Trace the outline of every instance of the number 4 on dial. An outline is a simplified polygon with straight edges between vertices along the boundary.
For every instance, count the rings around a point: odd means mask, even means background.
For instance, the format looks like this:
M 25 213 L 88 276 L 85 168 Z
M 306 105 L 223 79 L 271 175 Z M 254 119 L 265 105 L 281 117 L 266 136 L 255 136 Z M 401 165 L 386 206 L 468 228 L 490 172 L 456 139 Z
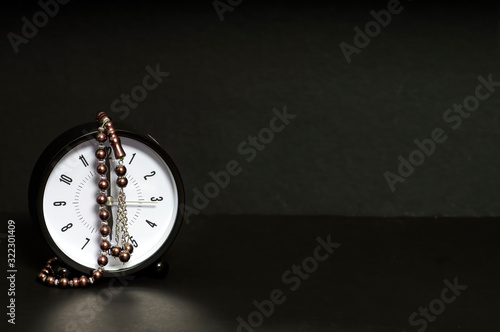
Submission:
M 148 220 L 145 220 L 149 225 L 150 226 L 153 228 L 157 226 L 158 225 Z

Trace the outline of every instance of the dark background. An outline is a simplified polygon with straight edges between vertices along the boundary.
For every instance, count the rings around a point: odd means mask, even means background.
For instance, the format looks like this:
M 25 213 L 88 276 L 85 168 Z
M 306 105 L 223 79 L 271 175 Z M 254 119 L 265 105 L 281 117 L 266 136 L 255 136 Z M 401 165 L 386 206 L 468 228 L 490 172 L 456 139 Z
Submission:
M 500 214 L 498 195 L 498 129 L 499 90 L 479 105 L 479 109 L 454 132 L 442 119 L 444 111 L 474 93 L 479 75 L 499 81 L 499 11 L 496 2 L 478 1 L 402 1 L 403 10 L 348 64 L 338 46 L 342 42 L 353 44 L 354 28 L 373 20 L 370 11 L 387 9 L 387 2 L 346 2 L 327 5 L 321 2 L 244 1 L 231 12 L 226 11 L 222 23 L 210 1 L 164 4 L 148 1 L 92 2 L 72 1 L 60 7 L 58 14 L 15 54 L 6 36 L 8 32 L 21 33 L 23 15 L 30 19 L 41 7 L 17 1 L 1 8 L 1 41 L 0 94 L 3 121 L 1 149 L 8 154 L 1 164 L 2 188 L 8 192 L 1 201 L 0 211 L 26 211 L 26 195 L 30 172 L 37 158 L 50 141 L 66 129 L 94 120 L 97 110 L 105 110 L 115 119 L 131 124 L 156 138 L 174 159 L 182 173 L 188 197 L 186 202 L 192 202 L 194 188 L 202 189 L 210 181 L 209 172 L 223 169 L 228 161 L 234 159 L 242 162 L 243 170 L 201 214 L 221 214 L 393 216 L 496 216 Z M 428 138 L 435 127 L 445 128 L 448 138 L 405 182 L 396 184 L 396 192 L 391 192 L 383 175 L 385 171 L 397 172 L 399 154 L 407 157 L 416 147 L 413 140 Z M 248 164 L 237 150 L 239 144 L 268 125 L 274 107 L 281 110 L 285 107 L 298 117 Z M 143 82 L 147 67 L 157 65 L 170 75 L 128 114 L 111 110 L 111 102 Z
M 492 1 L 402 1 L 403 10 L 348 64 L 338 46 L 342 42 L 353 44 L 354 29 L 374 20 L 369 11 L 387 9 L 387 1 L 357 1 L 327 4 L 319 1 L 244 1 L 220 20 L 211 2 L 95 1 L 71 1 L 65 5 L 16 55 L 6 36 L 10 31 L 20 35 L 24 16 L 30 20 L 40 8 L 36 2 L 14 1 L 0 4 L 0 97 L 2 114 L 0 180 L 3 192 L 0 207 L 1 219 L 17 221 L 17 324 L 12 330 L 67 331 L 73 322 L 83 331 L 117 329 L 155 331 L 236 331 L 238 316 L 247 317 L 255 308 L 251 301 L 267 299 L 271 290 L 284 287 L 281 274 L 313 253 L 317 238 L 329 235 L 342 246 L 309 279 L 255 331 L 330 331 L 353 332 L 418 331 L 408 323 L 408 315 L 440 296 L 444 280 L 456 278 L 469 288 L 436 319 L 426 332 L 496 330 L 500 296 L 497 239 L 500 229 L 495 217 L 500 214 L 498 165 L 500 90 L 492 94 L 456 131 L 443 121 L 443 112 L 474 92 L 480 75 L 499 81 L 500 6 Z M 92 288 L 68 291 L 40 286 L 33 279 L 51 252 L 32 226 L 28 212 L 27 189 L 32 168 L 45 147 L 64 130 L 91 121 L 99 110 L 156 138 L 175 161 L 183 177 L 188 205 L 192 206 L 193 190 L 211 181 L 209 172 L 222 170 L 230 159 L 239 161 L 244 170 L 184 227 L 166 257 L 171 267 L 167 278 L 157 279 L 142 273 L 112 297 L 109 305 L 96 302 L 101 291 L 109 290 L 106 282 Z M 443 127 L 449 138 L 403 183 L 398 183 L 392 193 L 383 175 L 387 171 L 397 173 L 399 154 L 406 158 L 416 147 L 413 140 L 428 138 L 436 127 Z M 275 109 L 284 109 L 298 116 L 249 164 L 237 150 L 238 145 L 267 126 Z M 143 82 L 147 66 L 156 67 L 171 74 L 127 115 L 111 110 L 111 102 Z

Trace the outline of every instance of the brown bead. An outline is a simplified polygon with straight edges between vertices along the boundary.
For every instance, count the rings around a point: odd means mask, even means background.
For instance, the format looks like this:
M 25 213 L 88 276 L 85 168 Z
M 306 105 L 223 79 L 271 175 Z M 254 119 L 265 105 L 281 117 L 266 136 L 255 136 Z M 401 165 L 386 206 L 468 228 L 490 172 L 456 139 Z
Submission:
M 107 166 L 104 164 L 99 164 L 96 169 L 99 174 L 103 175 L 107 173 Z
M 85 276 L 81 276 L 79 280 L 79 284 L 81 287 L 85 287 L 87 286 L 89 282 L 88 277 Z
M 49 270 L 44 268 L 44 269 L 41 270 L 41 272 L 47 275 L 50 274 Z
M 52 270 L 52 265 L 48 264 L 47 265 L 46 264 L 44 268 L 50 270 Z
M 73 287 L 79 287 L 79 279 L 77 278 L 73 278 Z
M 98 183 L 98 187 L 102 190 L 106 190 L 109 186 L 109 184 L 107 180 L 100 180 Z
M 128 182 L 127 178 L 123 177 L 119 177 L 116 181 L 117 186 L 121 188 L 123 188 L 127 186 Z
M 105 120 L 111 121 L 110 120 L 106 113 L 102 111 L 101 111 L 97 113 L 96 118 L 97 122 L 99 122 L 99 124 L 103 124 Z
M 95 156 L 101 161 L 105 159 L 107 154 L 105 150 L 103 149 L 100 149 L 96 150 Z
M 93 274 L 93 278 L 96 280 L 98 280 L 102 278 L 103 274 L 102 272 L 98 270 L 94 270 L 92 276 Z
M 41 272 L 40 272 L 37 277 L 37 278 L 43 282 L 46 280 L 47 276 L 45 273 Z
M 58 261 L 58 258 L 56 257 L 52 257 L 54 258 L 49 259 L 46 264 L 52 264 Z
M 101 235 L 106 236 L 108 236 L 110 234 L 111 230 L 109 226 L 102 226 L 100 229 L 100 231 Z
M 119 176 L 123 176 L 126 174 L 126 170 L 127 171 L 125 166 L 123 165 L 117 165 L 115 169 L 115 173 Z
M 111 145 L 115 145 L 120 143 L 120 140 L 118 136 L 114 133 L 112 134 L 111 134 L 109 138 L 110 142 Z
M 106 151 L 102 149 L 98 149 L 95 154 L 98 159 L 100 160 L 104 160 L 106 157 Z
M 100 248 L 104 251 L 106 251 L 110 249 L 111 247 L 111 243 L 109 241 L 105 240 L 103 240 L 100 245 Z
M 100 210 L 99 214 L 99 218 L 104 221 L 108 219 L 110 216 L 110 214 L 108 210 L 102 209 L 104 210 Z
M 129 243 L 126 243 L 123 247 L 123 249 L 127 251 L 131 254 L 133 253 L 133 249 L 134 249 L 133 245 Z
M 105 142 L 107 139 L 107 135 L 103 133 L 98 133 L 96 136 L 96 140 L 101 143 Z
M 121 251 L 120 255 L 119 256 L 120 261 L 126 263 L 124 262 L 128 262 L 130 259 L 130 253 L 126 251 Z
M 106 204 L 107 200 L 107 196 L 102 194 L 97 196 L 96 200 L 98 204 Z
M 66 268 L 62 266 L 58 266 L 54 271 L 56 278 L 66 278 L 70 275 L 70 271 Z
M 63 288 L 67 287 L 69 282 L 68 278 L 61 278 L 59 281 L 59 286 Z
M 55 277 L 51 276 L 49 276 L 45 279 L 47 280 L 45 281 L 47 285 L 52 286 L 55 284 Z
M 108 261 L 108 260 L 107 256 L 101 255 L 101 257 L 100 255 L 98 259 L 98 263 L 100 266 L 104 266 L 107 265 Z
M 112 132 L 109 128 L 108 131 L 108 136 L 110 144 L 113 149 L 116 159 L 119 159 L 125 157 L 126 155 L 122 147 L 120 139 L 116 134 L 112 128 Z
M 120 255 L 121 249 L 119 247 L 115 246 L 111 248 L 111 255 L 115 257 L 118 257 Z

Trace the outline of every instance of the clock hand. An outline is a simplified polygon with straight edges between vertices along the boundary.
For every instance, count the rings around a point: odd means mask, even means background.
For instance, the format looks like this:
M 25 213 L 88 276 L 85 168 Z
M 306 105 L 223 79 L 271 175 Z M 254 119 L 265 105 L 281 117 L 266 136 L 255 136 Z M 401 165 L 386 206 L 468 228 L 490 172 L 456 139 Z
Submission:
M 105 163 L 107 167 L 108 171 L 107 173 L 106 171 L 106 178 L 109 184 L 108 193 L 109 196 L 112 197 L 112 190 L 113 186 L 111 183 L 111 168 L 110 164 L 111 154 L 111 148 L 109 147 L 105 150 L 107 150 L 107 156 L 105 160 Z M 111 231 L 109 235 L 110 236 L 110 240 L 112 240 L 113 228 L 113 218 L 114 220 L 113 214 L 111 206 L 109 209 L 110 216 L 108 220 L 109 228 L 110 226 Z M 112 205 L 108 204 L 108 207 Z M 109 199 L 108 202 L 109 203 Z
M 157 201 L 125 201 L 125 203 L 140 203 L 153 204 L 160 203 Z M 108 196 L 107 205 L 110 206 L 118 204 L 112 196 Z

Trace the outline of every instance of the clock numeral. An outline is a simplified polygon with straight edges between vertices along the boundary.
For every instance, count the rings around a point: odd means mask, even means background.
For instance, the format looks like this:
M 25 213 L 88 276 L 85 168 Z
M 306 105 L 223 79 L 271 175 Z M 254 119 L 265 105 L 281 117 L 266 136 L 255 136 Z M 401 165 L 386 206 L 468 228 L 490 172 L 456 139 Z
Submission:
M 138 247 L 138 243 L 132 238 L 134 237 L 130 237 L 130 240 L 133 246 L 137 248 Z
M 151 201 L 162 201 L 163 200 L 163 196 L 162 198 L 161 196 L 157 198 L 155 197 L 151 197 Z
M 145 220 L 149 225 L 150 226 L 153 228 L 157 226 L 158 225 L 148 220 Z
M 79 158 L 82 162 L 84 166 L 85 167 L 89 166 L 89 165 L 84 156 L 82 155 L 80 155 Z
M 133 153 L 132 156 L 131 161 L 130 159 L 129 166 L 131 164 L 136 155 L 136 153 Z
M 59 182 L 63 182 L 69 185 L 71 185 L 72 180 L 73 179 L 68 176 L 64 174 L 62 174 L 59 180 L 61 181 Z
M 60 231 L 65 232 L 73 226 L 73 225 L 72 223 L 68 223 L 68 224 L 60 229 L 62 230 Z
M 152 177 L 157 173 L 155 171 L 151 171 L 151 175 L 145 175 L 144 178 L 145 180 L 149 180 L 146 178 L 150 177 Z
M 57 201 L 52 204 L 55 206 L 65 206 L 66 204 L 66 202 L 64 201 Z
M 86 242 L 85 243 L 81 249 L 82 251 L 89 242 L 91 240 L 88 238 L 86 238 Z

